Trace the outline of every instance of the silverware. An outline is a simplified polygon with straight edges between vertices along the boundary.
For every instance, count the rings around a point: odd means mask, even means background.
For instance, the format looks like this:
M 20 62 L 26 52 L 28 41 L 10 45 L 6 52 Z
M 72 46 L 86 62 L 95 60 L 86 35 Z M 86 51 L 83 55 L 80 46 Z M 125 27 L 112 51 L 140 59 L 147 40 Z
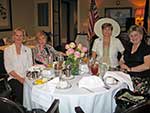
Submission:
M 104 87 L 103 85 L 104 88 L 109 90 L 111 88 L 107 83 L 106 85 L 105 79 L 103 83 L 104 83 Z
M 103 87 L 108 90 L 111 88 L 110 86 L 106 85 L 103 86 Z
M 95 92 L 85 87 L 81 87 L 84 89 L 92 93 L 93 93 Z

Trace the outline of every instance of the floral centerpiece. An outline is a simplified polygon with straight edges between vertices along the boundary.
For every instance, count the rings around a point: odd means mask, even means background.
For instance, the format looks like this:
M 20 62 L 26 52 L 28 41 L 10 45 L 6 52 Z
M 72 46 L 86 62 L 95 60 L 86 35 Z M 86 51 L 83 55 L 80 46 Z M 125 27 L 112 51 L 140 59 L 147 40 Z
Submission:
M 81 58 L 84 57 L 85 53 L 87 52 L 87 48 L 83 46 L 81 45 L 83 44 L 79 44 L 77 45 L 73 42 L 70 43 L 65 45 L 67 46 L 65 46 L 67 58 L 65 62 L 65 65 L 71 65 L 71 74 L 74 75 L 78 75 L 79 73 L 79 63 Z

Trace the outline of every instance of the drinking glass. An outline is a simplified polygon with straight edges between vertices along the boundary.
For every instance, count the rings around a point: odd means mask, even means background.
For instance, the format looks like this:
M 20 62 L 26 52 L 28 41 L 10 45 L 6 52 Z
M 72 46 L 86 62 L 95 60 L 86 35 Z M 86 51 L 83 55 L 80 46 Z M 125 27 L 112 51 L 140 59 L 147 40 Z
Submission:
M 60 55 L 58 55 L 56 60 L 58 61 L 60 66 L 62 67 L 62 65 L 64 61 L 64 56 Z
M 50 68 L 54 67 L 53 66 L 53 55 L 51 53 L 48 57 L 48 63 L 47 67 Z
M 104 74 L 105 76 L 106 71 L 108 71 L 109 67 L 110 66 L 105 63 L 100 63 L 100 75 L 103 79 Z
M 96 59 L 92 58 L 88 61 L 88 67 L 90 75 L 91 73 L 91 67 L 95 60 Z
M 55 77 L 59 77 L 60 75 L 61 73 L 62 75 L 62 69 L 59 64 L 59 62 L 55 62 L 54 65 L 54 71 Z
M 99 63 L 98 62 L 94 62 L 91 66 L 90 69 L 91 67 L 91 71 L 92 75 L 98 75 L 99 67 Z

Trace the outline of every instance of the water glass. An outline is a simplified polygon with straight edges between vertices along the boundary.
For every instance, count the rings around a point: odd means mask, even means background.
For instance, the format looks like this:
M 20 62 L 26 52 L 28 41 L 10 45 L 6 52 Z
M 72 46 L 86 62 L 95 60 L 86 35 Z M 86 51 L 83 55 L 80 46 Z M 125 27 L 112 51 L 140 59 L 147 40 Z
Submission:
M 91 73 L 91 67 L 95 60 L 96 59 L 92 58 L 88 61 L 88 67 L 90 75 Z
M 48 63 L 47 67 L 50 68 L 54 67 L 53 66 L 53 55 L 51 53 L 48 57 Z
M 103 79 L 104 74 L 105 76 L 106 71 L 108 71 L 109 67 L 106 63 L 100 63 L 100 75 Z
M 64 56 L 60 55 L 58 55 L 56 60 L 58 61 L 60 66 L 62 67 L 62 65 L 64 61 Z

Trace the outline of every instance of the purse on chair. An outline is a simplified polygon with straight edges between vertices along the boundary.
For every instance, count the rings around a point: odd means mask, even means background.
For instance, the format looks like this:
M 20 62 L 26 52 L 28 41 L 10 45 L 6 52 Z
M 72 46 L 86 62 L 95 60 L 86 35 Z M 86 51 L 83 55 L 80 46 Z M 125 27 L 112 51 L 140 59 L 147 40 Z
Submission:
M 0 113 L 25 113 L 21 107 L 19 106 L 14 102 L 4 97 L 0 97 Z
M 117 92 L 115 96 L 115 100 L 117 105 L 115 112 L 116 113 L 121 113 L 125 110 L 131 107 L 131 106 L 135 106 L 134 105 L 146 102 L 147 98 L 147 97 L 143 95 L 139 95 L 134 93 L 128 89 L 121 89 L 121 90 Z

